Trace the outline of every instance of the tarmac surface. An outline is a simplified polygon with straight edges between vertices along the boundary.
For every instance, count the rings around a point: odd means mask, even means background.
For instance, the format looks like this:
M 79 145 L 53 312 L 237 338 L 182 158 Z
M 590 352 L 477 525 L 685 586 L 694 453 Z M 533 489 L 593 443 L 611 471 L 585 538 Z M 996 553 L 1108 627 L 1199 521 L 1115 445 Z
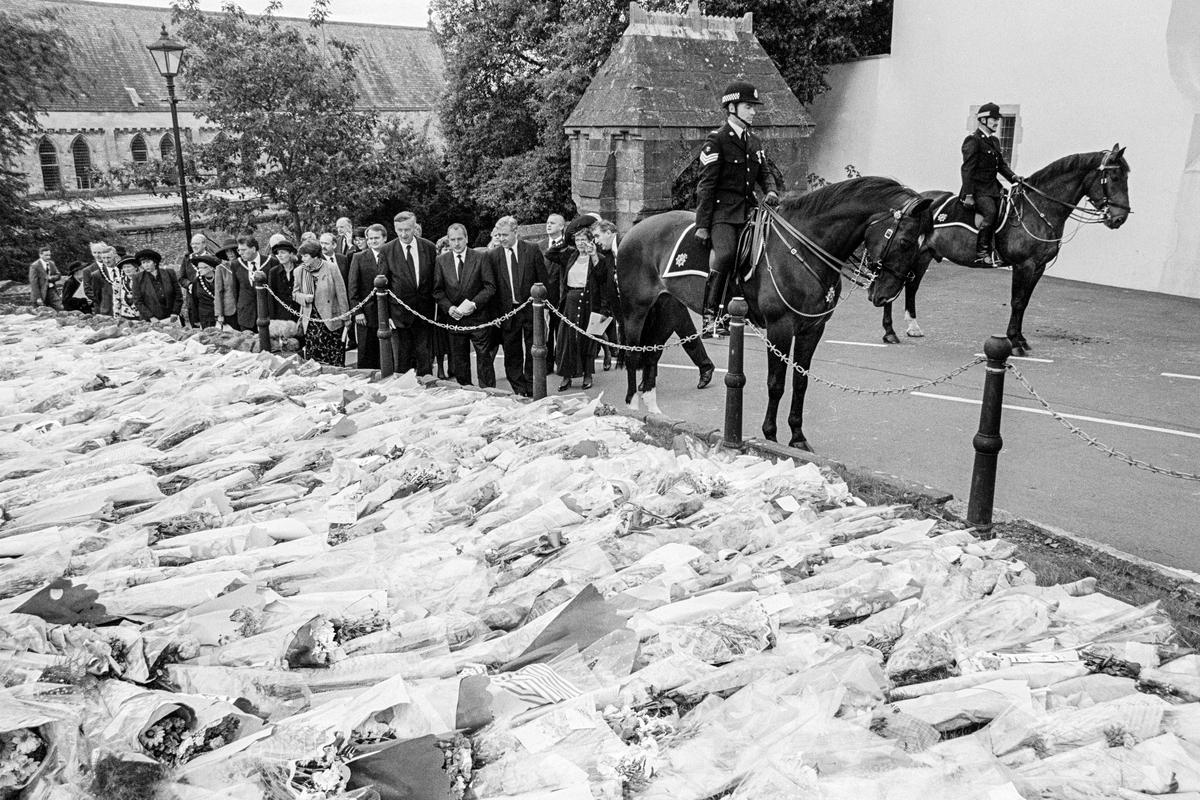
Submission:
M 1023 327 L 1033 349 L 1029 358 L 1012 361 L 1054 410 L 1103 443 L 1156 466 L 1200 474 L 1200 301 L 1046 277 L 1036 288 Z M 1058 527 L 1169 566 L 1200 572 L 1200 483 L 1139 470 L 1086 444 L 1045 412 L 1011 373 L 1007 376 L 995 507 L 1034 521 Z M 860 289 L 847 298 L 832 317 L 813 363 L 813 375 L 862 388 L 908 386 L 943 375 L 972 359 L 988 336 L 1006 330 L 1011 273 L 933 264 L 916 301 L 924 338 L 906 338 L 901 307 L 894 311 L 901 345 L 882 345 L 881 311 L 871 306 Z M 968 496 L 984 371 L 981 364 L 945 384 L 893 396 L 858 395 L 810 384 L 805 411 L 805 434 L 821 455 L 942 488 L 965 500 Z M 725 390 L 721 368 L 708 389 L 696 391 L 697 371 L 678 346 L 667 351 L 660 365 L 658 401 L 663 414 L 717 428 L 723 426 Z M 744 437 L 758 437 L 765 406 L 766 355 L 763 343 L 746 332 Z M 588 392 L 618 406 L 624 402 L 625 372 L 602 372 L 598 362 L 595 386 Z M 707 340 L 705 344 L 718 368 L 727 366 L 727 340 Z M 790 383 L 779 414 L 780 439 L 786 443 Z M 561 381 L 551 374 L 548 387 L 554 393 Z

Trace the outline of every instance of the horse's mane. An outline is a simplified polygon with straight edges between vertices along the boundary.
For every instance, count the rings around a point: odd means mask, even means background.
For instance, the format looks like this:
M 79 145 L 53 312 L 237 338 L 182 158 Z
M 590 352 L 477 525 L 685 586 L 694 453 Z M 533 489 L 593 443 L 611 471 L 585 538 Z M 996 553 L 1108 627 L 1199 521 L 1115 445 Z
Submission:
M 848 202 L 858 199 L 864 196 L 884 195 L 886 200 L 897 204 L 916 194 L 894 179 L 876 176 L 866 176 L 838 182 L 810 192 L 789 192 L 782 200 L 781 207 L 784 212 L 797 212 L 807 216 L 815 216 Z
M 1030 175 L 1027 179 L 1030 184 L 1037 185 L 1039 180 L 1044 181 L 1054 177 L 1075 172 L 1098 168 L 1107 150 L 1067 155 L 1054 161 Z M 1131 170 L 1123 154 L 1116 162 L 1127 174 Z

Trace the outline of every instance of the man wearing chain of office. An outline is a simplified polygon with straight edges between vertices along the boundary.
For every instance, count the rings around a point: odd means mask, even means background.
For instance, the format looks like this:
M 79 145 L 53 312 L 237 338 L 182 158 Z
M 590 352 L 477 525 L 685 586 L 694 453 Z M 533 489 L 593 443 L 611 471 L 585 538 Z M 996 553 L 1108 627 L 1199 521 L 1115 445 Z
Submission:
M 767 166 L 767 157 L 761 141 L 751 129 L 760 101 L 758 90 L 746 81 L 734 81 L 721 96 L 721 104 L 726 114 L 725 125 L 709 133 L 699 156 L 702 169 L 697 188 L 698 201 L 695 237 L 703 242 L 712 242 L 703 308 L 703 327 L 707 338 L 724 302 L 729 274 L 733 268 L 738 240 L 755 204 L 754 189 L 757 184 L 765 194 L 765 203 L 778 205 L 779 199 L 775 178 Z

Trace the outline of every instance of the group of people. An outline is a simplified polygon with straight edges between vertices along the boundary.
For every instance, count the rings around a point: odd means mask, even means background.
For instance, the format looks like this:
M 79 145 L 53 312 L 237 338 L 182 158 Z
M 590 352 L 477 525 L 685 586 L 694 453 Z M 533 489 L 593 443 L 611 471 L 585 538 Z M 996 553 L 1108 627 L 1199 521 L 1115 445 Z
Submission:
M 504 375 L 515 393 L 532 395 L 533 308 L 526 302 L 536 282 L 547 287 L 547 301 L 582 330 L 617 342 L 618 293 L 615 272 L 616 225 L 587 214 L 568 222 L 558 213 L 546 220 L 546 237 L 537 243 L 519 239 L 517 219 L 509 215 L 496 222 L 487 246 L 469 247 L 467 227 L 456 222 L 437 243 L 422 237 L 416 216 L 405 210 L 393 218 L 394 239 L 381 223 L 355 229 L 349 219 L 339 219 L 332 233 L 304 232 L 298 245 L 282 234 L 272 235 L 264 249 L 252 234 L 227 239 L 211 251 L 208 236 L 198 233 L 177 269 L 166 265 L 158 251 L 146 248 L 125 259 L 107 242 L 91 242 L 92 263 L 75 262 L 63 273 L 55 265 L 51 248 L 44 248 L 30 268 L 30 291 L 34 304 L 132 319 L 253 331 L 259 320 L 253 275 L 260 270 L 266 275 L 272 336 L 298 338 L 306 356 L 322 363 L 372 369 L 380 367 L 380 324 L 375 296 L 375 277 L 385 276 L 390 294 L 383 326 L 397 373 L 415 369 L 416 374 L 452 378 L 464 385 L 496 386 L 495 358 L 502 349 Z M 548 369 L 561 377 L 560 390 L 591 387 L 599 347 L 595 340 L 547 315 Z M 610 368 L 614 354 L 605 347 L 603 367 Z
M 197 235 L 177 272 L 163 267 L 160 253 L 146 248 L 123 260 L 105 242 L 92 243 L 92 264 L 77 262 L 60 274 L 47 248 L 29 269 L 34 304 L 61 303 L 62 308 L 133 318 L 252 330 L 258 318 L 253 273 L 266 273 L 273 329 L 284 335 L 292 324 L 309 358 L 344 366 L 348 350 L 355 349 L 357 367 L 379 368 L 380 335 L 389 340 L 396 371 L 414 370 L 420 375 L 452 376 L 463 385 L 472 384 L 471 351 L 475 353 L 475 379 L 481 387 L 495 386 L 494 358 L 502 348 L 505 375 L 515 393 L 531 395 L 533 310 L 526 302 L 535 283 L 545 284 L 549 303 L 564 316 L 547 316 L 548 367 L 562 378 L 560 391 L 572 388 L 575 379 L 590 388 L 597 351 L 594 335 L 618 342 L 619 291 L 615 273 L 616 229 L 613 223 L 584 214 L 569 223 L 557 213 L 546 220 L 546 238 L 538 245 L 518 239 L 516 218 L 507 215 L 497 222 L 486 246 L 470 248 L 465 225 L 453 224 L 437 244 L 425 238 L 413 213 L 405 211 L 393 218 L 394 239 L 380 223 L 356 229 L 347 217 L 338 220 L 332 233 L 304 232 L 298 245 L 276 233 L 264 253 L 253 235 L 226 240 L 214 253 L 206 253 L 207 236 Z M 719 97 L 726 122 L 708 135 L 698 157 L 701 167 L 695 237 L 709 247 L 709 269 L 703 304 L 705 335 L 716 327 L 727 296 L 739 238 L 757 201 L 754 190 L 760 188 L 768 205 L 778 204 L 780 189 L 752 124 L 762 100 L 754 85 L 737 80 Z M 1022 180 L 1006 165 L 997 135 L 1001 116 L 998 106 L 990 102 L 979 109 L 977 129 L 963 141 L 961 203 L 981 215 L 976 266 L 996 266 L 992 248 L 1000 191 L 997 173 L 1014 182 Z M 699 389 L 710 383 L 714 369 L 685 312 L 677 311 L 665 323 L 685 341 L 685 350 L 700 371 Z M 390 294 L 382 326 L 373 293 L 376 277 L 385 276 Z M 613 357 L 606 347 L 603 360 L 607 369 Z

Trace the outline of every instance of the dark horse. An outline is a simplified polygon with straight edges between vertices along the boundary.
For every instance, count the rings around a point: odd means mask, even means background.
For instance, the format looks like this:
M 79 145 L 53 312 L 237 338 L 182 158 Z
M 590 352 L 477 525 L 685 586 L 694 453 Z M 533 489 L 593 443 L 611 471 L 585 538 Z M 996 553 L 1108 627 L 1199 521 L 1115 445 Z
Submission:
M 878 177 L 862 177 L 834 184 L 810 193 L 786 197 L 777 214 L 769 214 L 763 244 L 753 259 L 752 270 L 735 293 L 744 295 L 749 305 L 751 322 L 766 328 L 770 344 L 807 371 L 826 323 L 840 297 L 842 276 L 852 273 L 846 262 L 859 246 L 865 246 L 871 300 L 878 306 L 899 294 L 931 227 L 930 202 L 894 180 Z M 672 263 L 679 264 L 676 246 L 694 247 L 691 231 L 695 217 L 692 212 L 674 211 L 648 218 L 634 226 L 622 242 L 616 267 L 627 344 L 663 345 L 671 329 L 651 319 L 656 302 L 667 292 L 695 311 L 701 306 L 705 280 L 703 270 L 669 278 Z M 785 387 L 788 364 L 778 355 L 768 352 L 768 404 L 762 430 L 767 439 L 775 441 L 777 409 Z M 630 353 L 626 361 L 628 379 L 627 404 L 639 393 L 636 370 L 643 367 L 646 378 L 641 387 L 650 410 L 655 412 L 654 379 L 659 353 Z M 810 449 L 802 428 L 807 375 L 795 375 L 789 421 L 792 446 Z
M 1115 144 L 1111 150 L 1070 155 L 1059 159 L 1031 175 L 1011 193 L 1012 203 L 996 232 L 995 245 L 1004 263 L 1012 265 L 1011 312 L 1007 332 L 1015 355 L 1025 355 L 1032 349 L 1022 332 L 1024 314 L 1034 289 L 1048 265 L 1058 255 L 1066 220 L 1088 215 L 1111 229 L 1120 228 L 1130 213 L 1128 190 L 1129 166 L 1124 157 L 1124 149 Z M 961 265 L 971 265 L 975 258 L 976 231 L 960 222 L 940 222 L 935 218 L 933 235 L 928 239 L 905 289 L 905 316 L 910 337 L 923 335 L 916 321 L 915 296 L 931 260 L 947 259 Z M 934 191 L 922 194 L 933 201 L 935 211 L 957 204 L 951 193 Z M 884 342 L 899 343 L 892 325 L 891 302 L 884 304 Z M 1085 196 L 1096 211 L 1075 208 Z

